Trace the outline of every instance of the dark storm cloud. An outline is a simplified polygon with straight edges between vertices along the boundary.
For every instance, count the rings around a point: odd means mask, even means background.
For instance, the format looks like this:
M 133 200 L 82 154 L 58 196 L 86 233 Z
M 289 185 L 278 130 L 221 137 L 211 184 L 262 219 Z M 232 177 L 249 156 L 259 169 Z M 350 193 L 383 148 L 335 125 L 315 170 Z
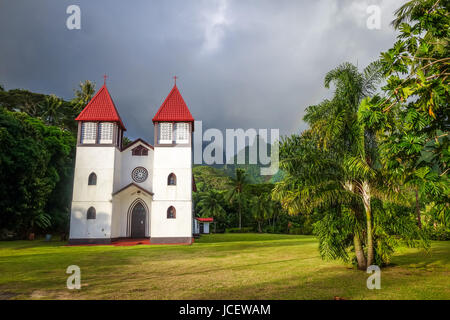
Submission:
M 227 128 L 280 128 L 282 135 L 305 129 L 305 125 L 301 120 L 305 107 L 319 102 L 332 92 L 323 88 L 323 78 L 326 72 L 345 61 L 364 66 L 378 57 L 380 51 L 388 49 L 395 40 L 395 33 L 388 25 L 392 18 L 392 13 L 404 1 L 384 0 L 368 0 L 278 1 L 272 0 L 172 1 L 87 1 L 44 1 L 0 0 L 0 26 L 2 33 L 0 52 L 0 83 L 8 88 L 23 88 L 38 92 L 51 93 L 70 99 L 77 84 L 84 79 L 94 80 L 99 88 L 104 72 L 109 75 L 108 86 L 127 128 L 129 137 L 152 139 L 152 126 L 151 119 L 172 87 L 172 75 L 179 76 L 179 87 L 195 118 L 204 121 L 204 127 Z M 369 4 L 378 4 L 382 10 L 382 30 L 369 30 L 366 26 L 367 16 L 366 9 Z M 66 25 L 66 7 L 75 3 L 81 7 L 81 30 L 67 30 Z

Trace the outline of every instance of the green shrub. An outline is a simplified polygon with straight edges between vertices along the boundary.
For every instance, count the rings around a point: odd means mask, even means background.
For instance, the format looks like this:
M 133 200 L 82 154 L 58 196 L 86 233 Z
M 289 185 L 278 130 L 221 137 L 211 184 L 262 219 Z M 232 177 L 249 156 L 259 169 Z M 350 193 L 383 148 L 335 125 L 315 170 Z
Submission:
M 442 226 L 434 227 L 430 227 L 426 228 L 426 230 L 428 234 L 430 239 L 433 240 L 442 241 L 446 241 L 450 240 L 450 229 L 445 227 L 446 226 L 440 225 Z
M 240 229 L 238 228 L 228 228 L 224 231 L 227 233 L 249 233 L 254 232 L 254 228 L 252 227 L 244 227 Z

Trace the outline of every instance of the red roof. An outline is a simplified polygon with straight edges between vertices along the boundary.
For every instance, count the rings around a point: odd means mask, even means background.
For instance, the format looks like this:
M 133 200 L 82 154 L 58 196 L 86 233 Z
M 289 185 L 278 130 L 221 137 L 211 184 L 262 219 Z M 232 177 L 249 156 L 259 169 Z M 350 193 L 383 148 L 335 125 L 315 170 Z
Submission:
M 111 97 L 105 84 L 100 88 L 100 89 L 89 102 L 75 120 L 78 121 L 105 121 L 118 122 L 122 128 L 122 129 L 127 130 L 124 126 L 117 110 Z
M 196 218 L 198 221 L 203 222 L 213 222 L 213 218 Z
M 154 117 L 152 122 L 194 122 L 194 119 L 191 114 L 187 106 L 176 85 L 174 86 Z

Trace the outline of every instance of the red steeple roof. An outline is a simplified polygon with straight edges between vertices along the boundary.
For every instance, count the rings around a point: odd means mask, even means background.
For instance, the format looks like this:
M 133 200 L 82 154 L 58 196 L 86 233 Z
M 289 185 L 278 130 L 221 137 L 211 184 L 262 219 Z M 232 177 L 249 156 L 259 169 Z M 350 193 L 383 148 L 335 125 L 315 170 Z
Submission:
M 78 121 L 99 121 L 118 122 L 124 131 L 126 129 L 123 124 L 119 114 L 117 110 L 106 86 L 105 83 L 98 92 L 94 96 L 78 116 L 75 120 Z
M 194 122 L 194 119 L 191 114 L 184 100 L 175 84 L 171 91 L 163 103 L 154 117 L 152 122 Z

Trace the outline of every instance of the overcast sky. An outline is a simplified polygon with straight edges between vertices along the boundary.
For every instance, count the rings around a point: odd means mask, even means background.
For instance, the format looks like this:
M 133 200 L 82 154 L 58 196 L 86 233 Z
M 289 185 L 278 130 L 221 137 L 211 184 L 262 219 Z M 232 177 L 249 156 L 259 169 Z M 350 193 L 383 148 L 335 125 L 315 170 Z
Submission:
M 108 74 L 107 85 L 131 138 L 141 137 L 153 142 L 153 126 L 151 120 L 173 85 L 172 75 L 179 76 L 177 84 L 195 119 L 203 121 L 203 128 L 279 128 L 282 135 L 299 132 L 307 128 L 301 119 L 306 107 L 317 103 L 332 93 L 322 87 L 325 73 L 343 62 L 348 61 L 363 67 L 378 57 L 380 52 L 392 47 L 396 34 L 389 24 L 393 17 L 393 11 L 406 1 L 400 0 L 204 0 L 160 0 L 156 1 L 94 0 L 0 0 L 0 28 L 2 34 L 0 49 L 0 82 L 6 89 L 21 88 L 44 93 L 53 93 L 66 99 L 73 98 L 73 91 L 79 82 L 87 79 L 95 81 L 98 89 L 103 82 L 103 74 Z M 81 7 L 81 30 L 68 30 L 66 26 L 66 9 L 71 3 Z M 381 8 L 381 30 L 368 30 L 366 23 L 368 16 L 367 7 L 374 4 Z

